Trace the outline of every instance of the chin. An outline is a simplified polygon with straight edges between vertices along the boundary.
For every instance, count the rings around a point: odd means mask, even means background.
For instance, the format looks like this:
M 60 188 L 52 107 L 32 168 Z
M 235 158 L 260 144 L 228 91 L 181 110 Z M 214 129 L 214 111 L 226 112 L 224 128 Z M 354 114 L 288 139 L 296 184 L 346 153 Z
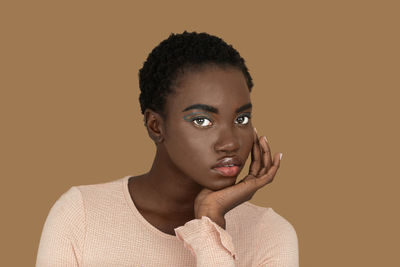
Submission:
M 234 185 L 236 182 L 237 177 L 224 177 L 221 179 L 216 179 L 210 182 L 206 187 L 211 190 L 216 191 L 223 189 L 230 186 Z

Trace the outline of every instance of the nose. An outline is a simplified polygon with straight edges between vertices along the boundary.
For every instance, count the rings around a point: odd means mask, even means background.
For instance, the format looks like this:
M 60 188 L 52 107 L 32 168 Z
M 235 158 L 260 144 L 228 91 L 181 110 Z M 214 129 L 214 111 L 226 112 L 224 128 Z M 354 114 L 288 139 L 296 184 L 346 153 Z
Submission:
M 240 147 L 240 143 L 238 138 L 236 134 L 235 133 L 235 129 L 228 129 L 224 128 L 219 131 L 218 137 L 217 141 L 214 146 L 214 150 L 218 153 L 230 153 L 237 152 L 237 151 Z

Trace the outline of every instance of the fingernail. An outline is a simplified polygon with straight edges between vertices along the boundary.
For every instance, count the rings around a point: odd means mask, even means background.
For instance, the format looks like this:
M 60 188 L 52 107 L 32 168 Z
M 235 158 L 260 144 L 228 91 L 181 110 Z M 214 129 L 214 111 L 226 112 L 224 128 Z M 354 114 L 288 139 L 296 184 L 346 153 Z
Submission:
M 280 153 L 280 161 L 282 159 L 282 155 L 284 154 Z
M 265 135 L 264 137 L 265 140 L 268 144 L 268 141 Z
M 255 127 L 254 126 L 254 130 L 256 133 L 257 135 L 257 131 Z

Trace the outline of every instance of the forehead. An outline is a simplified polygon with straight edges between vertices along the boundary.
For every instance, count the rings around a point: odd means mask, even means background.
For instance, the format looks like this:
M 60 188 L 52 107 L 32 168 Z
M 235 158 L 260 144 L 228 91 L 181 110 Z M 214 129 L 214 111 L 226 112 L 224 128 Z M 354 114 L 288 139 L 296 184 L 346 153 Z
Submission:
M 168 96 L 166 107 L 168 109 L 168 113 L 182 112 L 182 110 L 188 106 L 195 104 L 206 104 L 218 108 L 222 114 L 222 112 L 227 112 L 231 113 L 239 107 L 250 102 L 250 93 L 243 73 L 238 69 L 231 67 L 224 68 L 215 66 L 210 66 L 203 69 L 185 73 L 179 80 L 176 87 L 172 89 L 176 92 Z

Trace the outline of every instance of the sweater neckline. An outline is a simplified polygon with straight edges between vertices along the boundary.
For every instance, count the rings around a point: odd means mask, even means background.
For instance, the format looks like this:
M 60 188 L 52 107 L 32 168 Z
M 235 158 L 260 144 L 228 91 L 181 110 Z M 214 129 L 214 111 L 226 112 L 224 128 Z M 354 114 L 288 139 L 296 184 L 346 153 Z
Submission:
M 128 182 L 132 175 L 124 176 L 121 180 L 122 188 L 127 205 L 128 205 L 133 213 L 142 224 L 148 229 L 155 234 L 161 237 L 166 239 L 179 241 L 175 235 L 170 235 L 163 232 L 158 229 L 148 222 L 137 209 L 130 195 L 129 189 L 128 186 Z

